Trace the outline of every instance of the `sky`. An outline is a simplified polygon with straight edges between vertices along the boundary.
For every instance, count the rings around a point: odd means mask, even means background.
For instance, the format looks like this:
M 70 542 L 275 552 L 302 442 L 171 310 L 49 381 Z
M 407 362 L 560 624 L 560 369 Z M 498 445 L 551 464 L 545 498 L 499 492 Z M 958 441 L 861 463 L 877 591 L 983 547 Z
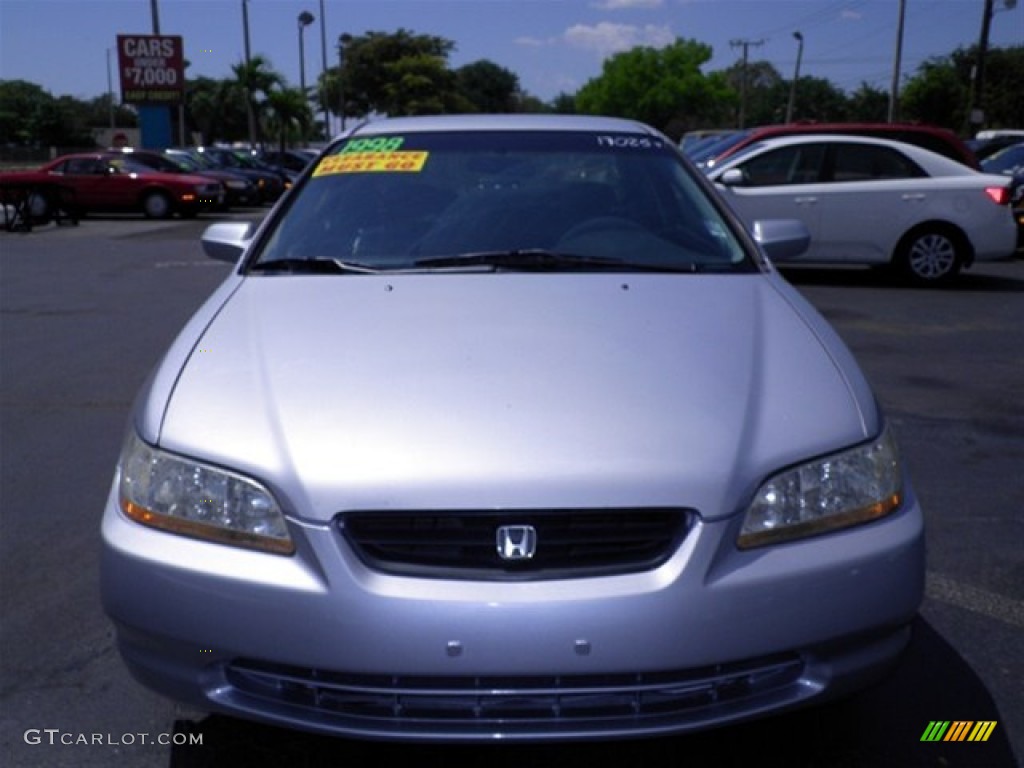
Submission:
M 710 45 L 714 57 L 702 68 L 708 72 L 729 67 L 742 57 L 741 41 L 747 41 L 749 60 L 771 62 L 785 79 L 793 77 L 798 53 L 797 30 L 804 38 L 800 75 L 824 78 L 843 90 L 854 91 L 863 82 L 888 92 L 894 67 L 899 9 L 899 0 L 247 0 L 251 52 L 264 55 L 292 86 L 300 82 L 298 14 L 308 10 L 317 20 L 304 30 L 306 81 L 312 84 L 322 69 L 321 14 L 329 63 L 336 61 L 338 35 L 405 30 L 444 37 L 456 45 L 449 62 L 453 68 L 485 58 L 517 74 L 521 88 L 547 102 L 560 93 L 573 93 L 601 72 L 602 62 L 613 54 L 639 45 L 661 47 L 680 37 Z M 115 96 L 120 94 L 115 47 L 117 34 L 152 34 L 152 0 L 0 0 L 0 79 L 35 82 L 55 96 L 95 97 L 108 91 L 108 60 Z M 232 65 L 244 60 L 243 0 L 156 0 L 161 34 L 182 36 L 188 76 L 230 77 Z M 900 75 L 912 76 L 921 63 L 979 41 L 984 0 L 906 0 Z M 989 46 L 1024 45 L 1024 3 L 1007 10 L 1005 0 L 996 0 Z

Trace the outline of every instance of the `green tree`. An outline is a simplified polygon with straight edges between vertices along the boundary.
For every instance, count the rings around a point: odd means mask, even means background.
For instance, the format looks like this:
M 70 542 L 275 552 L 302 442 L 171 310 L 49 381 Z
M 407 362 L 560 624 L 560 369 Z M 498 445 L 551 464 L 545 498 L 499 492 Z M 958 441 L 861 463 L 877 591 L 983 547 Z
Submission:
M 249 132 L 257 143 L 261 142 L 260 127 L 268 93 L 275 87 L 283 87 L 285 83 L 283 76 L 272 68 L 268 59 L 261 55 L 253 55 L 249 60 L 232 66 L 232 72 L 238 86 L 241 90 L 246 101 L 248 112 Z
M 186 113 L 192 128 L 200 133 L 204 144 L 210 144 L 222 140 L 234 141 L 244 138 L 247 134 L 247 114 L 244 93 L 235 81 L 224 79 L 218 80 L 205 77 L 200 77 L 188 81 L 186 93 Z
M 577 110 L 576 105 L 576 99 L 575 95 L 564 92 L 560 92 L 550 103 L 550 109 L 557 114 L 575 114 Z
M 22 80 L 0 80 L 0 143 L 26 146 L 31 145 L 47 146 L 54 143 L 64 144 L 59 110 L 53 96 L 39 85 Z
M 307 137 L 314 123 L 314 118 L 304 91 L 298 88 L 273 89 L 267 94 L 266 105 L 266 117 L 270 135 L 277 135 L 281 152 L 285 150 L 289 141 L 301 141 Z
M 461 96 L 471 105 L 473 111 L 484 113 L 505 113 L 519 111 L 521 99 L 518 77 L 512 72 L 488 60 L 480 60 L 461 67 L 455 71 L 457 87 Z
M 988 52 L 985 71 L 985 82 L 982 97 L 982 104 L 985 114 L 985 126 L 991 128 L 1019 128 L 1024 125 L 1024 45 L 995 49 Z
M 794 114 L 794 120 L 822 122 L 840 122 L 850 120 L 849 99 L 845 92 L 826 79 L 814 77 L 801 77 L 797 84 Z M 776 103 L 782 105 L 782 115 L 784 118 L 786 100 L 788 96 L 789 82 L 785 82 L 777 91 L 775 97 Z
M 720 110 L 720 105 L 733 103 L 733 98 L 721 78 L 708 78 L 703 75 L 700 68 L 712 58 L 712 48 L 693 40 L 678 39 L 665 48 L 638 47 L 615 55 L 605 61 L 600 76 L 587 82 L 576 95 L 575 106 L 580 113 L 612 115 L 637 119 L 675 134 L 701 123 Z
M 383 90 L 375 110 L 391 116 L 440 114 L 467 111 L 467 104 L 459 95 L 455 73 L 450 70 L 443 59 L 429 54 L 402 57 L 388 65 L 388 79 L 383 85 Z
M 969 80 L 958 73 L 955 65 L 947 58 L 932 58 L 919 66 L 917 72 L 903 87 L 900 96 L 897 118 L 913 120 L 958 130 L 966 123 L 969 94 Z
M 730 89 L 736 96 L 734 103 L 736 107 L 735 118 L 728 124 L 745 127 L 783 122 L 788 99 L 789 85 L 781 76 L 774 66 L 765 61 L 749 61 L 744 65 L 741 59 L 721 73 Z
M 883 122 L 887 121 L 889 96 L 887 92 L 879 89 L 863 81 L 858 89 L 849 96 L 847 102 L 847 113 L 850 120 L 857 122 Z
M 459 99 L 456 78 L 447 65 L 448 56 L 454 49 L 454 43 L 441 37 L 415 34 L 405 28 L 393 33 L 370 31 L 360 36 L 347 36 L 342 40 L 343 68 L 334 67 L 324 74 L 321 83 L 330 110 L 337 114 L 343 109 L 345 117 L 360 117 L 375 113 L 393 115 L 420 114 L 439 111 L 454 111 L 459 106 L 465 108 L 466 103 Z
M 972 73 L 977 60 L 977 47 L 957 49 L 948 56 L 932 58 L 923 63 L 903 87 L 900 102 L 902 117 L 938 125 L 959 131 L 968 128 L 968 112 L 972 89 Z M 994 128 L 1024 126 L 1024 90 L 1019 86 L 1024 80 L 1024 45 L 989 50 L 986 57 L 984 78 L 980 104 L 984 117 L 984 126 Z

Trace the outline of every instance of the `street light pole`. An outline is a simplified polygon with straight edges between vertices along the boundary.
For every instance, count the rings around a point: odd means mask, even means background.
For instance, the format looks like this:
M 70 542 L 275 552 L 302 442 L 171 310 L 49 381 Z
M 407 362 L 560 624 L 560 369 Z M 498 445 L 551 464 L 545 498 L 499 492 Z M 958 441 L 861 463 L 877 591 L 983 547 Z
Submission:
M 319 92 L 324 121 L 324 139 L 329 141 L 331 134 L 329 112 L 326 93 L 327 56 L 326 43 L 326 29 L 324 0 L 319 1 L 322 63 L 321 76 L 319 82 Z
M 313 23 L 315 19 L 313 15 L 307 11 L 303 11 L 298 16 L 298 29 L 299 47 L 300 69 L 300 87 L 305 97 L 306 90 L 305 71 L 304 40 L 304 28 Z
M 344 69 L 344 44 L 341 36 L 339 37 L 338 46 L 339 70 L 338 69 L 339 92 L 339 103 L 340 125 L 341 134 L 345 132 L 345 100 L 344 77 L 343 73 Z
M 791 85 L 785 120 L 786 124 L 792 122 L 795 103 L 797 84 L 800 74 L 800 70 L 803 46 L 804 39 L 800 31 L 794 31 L 793 36 L 798 42 L 798 51 L 796 61 L 794 77 Z
M 248 0 L 241 0 L 242 10 L 245 66 L 245 82 L 244 86 L 247 111 L 249 142 L 251 148 L 255 147 L 256 137 L 255 115 L 252 103 L 251 80 L 251 56 L 248 12 L 247 8 Z
M 887 119 L 888 124 L 896 121 L 898 114 L 898 104 L 899 82 L 904 31 L 905 7 L 905 0 L 899 0 L 898 22 L 896 42 Z
M 346 118 L 345 109 L 346 105 L 344 79 L 344 46 L 352 40 L 351 35 L 345 33 L 339 36 L 338 45 L 339 69 L 339 98 L 340 124 L 342 134 L 346 127 Z
M 108 90 L 109 119 L 111 134 L 111 142 L 113 139 L 113 133 L 115 129 L 115 112 L 114 95 L 111 70 L 111 49 L 107 47 L 106 52 L 107 86 Z

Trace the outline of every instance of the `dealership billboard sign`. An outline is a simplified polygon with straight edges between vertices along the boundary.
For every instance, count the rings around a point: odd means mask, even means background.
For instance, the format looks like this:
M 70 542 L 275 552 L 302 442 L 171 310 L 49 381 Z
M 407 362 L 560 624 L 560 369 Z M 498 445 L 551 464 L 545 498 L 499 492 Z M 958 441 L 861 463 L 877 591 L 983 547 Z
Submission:
M 183 101 L 185 84 L 182 36 L 148 35 L 117 35 L 117 44 L 122 102 L 130 104 L 177 104 Z

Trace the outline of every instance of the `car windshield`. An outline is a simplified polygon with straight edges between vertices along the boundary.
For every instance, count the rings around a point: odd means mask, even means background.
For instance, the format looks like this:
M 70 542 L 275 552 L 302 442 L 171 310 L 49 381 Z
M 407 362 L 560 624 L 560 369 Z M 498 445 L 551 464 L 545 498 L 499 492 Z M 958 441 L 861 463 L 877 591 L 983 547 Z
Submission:
M 720 155 L 727 150 L 744 140 L 751 134 L 750 130 L 742 131 L 719 138 L 715 141 L 695 152 L 690 154 L 691 161 L 699 165 L 703 165 L 711 163 Z
M 343 274 L 383 270 L 498 269 L 544 270 L 661 269 L 676 271 L 749 271 L 757 268 L 674 148 L 658 138 L 639 134 L 604 134 L 560 131 L 452 132 L 351 137 L 318 162 L 314 172 L 293 195 L 248 269 L 265 272 L 278 265 L 290 272 L 308 262 L 320 262 L 308 272 Z
M 132 161 L 149 167 L 149 168 L 163 172 L 174 173 L 181 173 L 184 169 L 182 165 L 173 160 L 162 155 L 145 155 L 143 156 L 131 154 L 126 157 L 130 157 Z
M 129 174 L 151 174 L 157 172 L 154 168 L 139 161 L 133 158 L 129 155 L 114 157 L 109 159 L 109 165 L 117 169 L 118 173 Z
M 985 172 L 1015 174 L 1024 168 L 1024 143 L 1009 146 L 991 155 L 982 161 L 982 167 Z
M 175 151 L 168 154 L 175 161 L 179 161 L 186 163 L 193 164 L 196 169 L 214 170 L 218 167 L 210 159 L 200 154 L 194 154 L 187 152 Z
M 204 170 L 204 166 L 199 163 L 196 159 L 188 155 L 178 154 L 173 155 L 168 155 L 168 161 L 182 170 L 191 171 L 200 171 Z

